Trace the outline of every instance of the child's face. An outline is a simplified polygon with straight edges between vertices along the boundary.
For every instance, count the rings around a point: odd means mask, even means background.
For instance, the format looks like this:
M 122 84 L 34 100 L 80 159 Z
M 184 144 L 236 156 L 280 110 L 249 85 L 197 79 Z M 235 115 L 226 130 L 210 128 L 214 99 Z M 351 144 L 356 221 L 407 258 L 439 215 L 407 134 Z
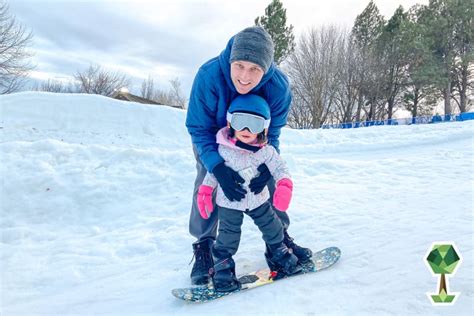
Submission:
M 247 144 L 254 143 L 256 140 L 258 136 L 259 135 L 251 133 L 246 127 L 244 130 L 240 131 L 235 131 L 235 137 L 242 142 Z

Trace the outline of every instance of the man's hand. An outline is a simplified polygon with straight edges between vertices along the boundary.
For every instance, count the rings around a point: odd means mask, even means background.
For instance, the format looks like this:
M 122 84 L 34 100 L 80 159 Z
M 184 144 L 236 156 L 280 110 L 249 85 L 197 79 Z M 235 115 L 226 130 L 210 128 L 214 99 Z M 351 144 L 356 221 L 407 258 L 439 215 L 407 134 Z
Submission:
M 223 162 L 214 167 L 212 172 L 222 189 L 226 197 L 231 201 L 239 201 L 246 196 L 246 190 L 242 188 L 241 184 L 246 181 L 235 171 L 231 168 L 226 166 L 224 162 Z
M 252 179 L 249 185 L 250 190 L 255 194 L 257 194 L 261 193 L 268 182 L 272 177 L 272 176 L 267 166 L 263 162 L 257 169 L 260 173 L 259 175 Z

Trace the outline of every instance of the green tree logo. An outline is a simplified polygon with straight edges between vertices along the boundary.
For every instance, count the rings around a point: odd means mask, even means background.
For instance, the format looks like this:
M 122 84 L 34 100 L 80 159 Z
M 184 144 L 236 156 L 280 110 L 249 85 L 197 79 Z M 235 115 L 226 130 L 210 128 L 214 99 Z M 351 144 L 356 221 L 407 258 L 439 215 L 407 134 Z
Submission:
M 462 260 L 461 256 L 454 243 L 450 242 L 433 242 L 425 257 L 426 263 L 429 268 L 432 272 L 433 276 L 439 275 L 439 288 L 438 293 L 427 293 L 428 297 L 434 305 L 447 305 L 454 304 L 460 293 L 458 292 L 454 293 L 450 293 L 446 276 L 447 275 L 455 276 L 454 275 L 461 264 Z

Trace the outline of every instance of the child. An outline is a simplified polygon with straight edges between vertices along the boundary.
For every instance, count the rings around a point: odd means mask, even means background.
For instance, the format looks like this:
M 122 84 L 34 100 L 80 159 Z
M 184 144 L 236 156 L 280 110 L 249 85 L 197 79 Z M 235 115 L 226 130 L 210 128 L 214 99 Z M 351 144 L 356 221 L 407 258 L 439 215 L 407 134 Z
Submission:
M 273 204 L 276 209 L 283 212 L 287 211 L 291 198 L 293 185 L 286 166 L 274 147 L 267 144 L 266 136 L 270 122 L 270 108 L 266 101 L 257 95 L 245 94 L 237 97 L 232 101 L 227 113 L 227 126 L 218 131 L 216 138 L 219 153 L 225 161 L 226 165 L 238 172 L 241 177 L 245 179 L 244 187 L 248 193 L 241 201 L 231 201 L 225 196 L 216 179 L 212 174 L 208 173 L 199 189 L 197 202 L 200 213 L 203 218 L 208 219 L 210 214 L 213 210 L 212 198 L 214 190 L 217 186 L 216 199 L 216 204 L 219 208 L 218 216 L 219 224 L 219 229 L 216 241 L 212 249 L 212 254 L 214 258 L 214 271 L 213 280 L 216 291 L 233 291 L 241 288 L 235 273 L 235 264 L 232 257 L 237 251 L 239 245 L 244 213 L 251 217 L 262 233 L 271 254 L 264 253 L 270 267 L 275 266 L 280 267 L 278 273 L 287 275 L 299 272 L 301 268 L 297 263 L 298 259 L 287 247 L 283 242 L 284 237 L 283 226 L 270 205 L 268 187 L 258 194 L 251 193 L 248 189 L 249 181 L 257 175 L 257 167 L 265 163 L 275 180 L 276 187 L 273 199 Z

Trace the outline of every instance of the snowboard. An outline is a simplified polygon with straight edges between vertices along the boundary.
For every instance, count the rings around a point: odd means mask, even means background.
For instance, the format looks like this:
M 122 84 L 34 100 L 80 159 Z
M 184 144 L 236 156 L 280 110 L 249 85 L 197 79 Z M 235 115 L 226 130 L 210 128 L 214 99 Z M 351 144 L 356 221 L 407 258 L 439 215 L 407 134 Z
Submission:
M 212 280 L 206 285 L 187 287 L 189 288 L 178 288 L 171 291 L 173 296 L 184 301 L 200 303 L 214 300 L 226 296 L 242 292 L 285 279 L 290 278 L 304 274 L 314 273 L 328 268 L 335 264 L 339 259 L 341 255 L 340 249 L 336 247 L 330 247 L 313 253 L 312 260 L 302 264 L 302 271 L 297 274 L 288 276 L 280 277 L 268 268 L 261 269 L 251 273 L 246 274 L 238 278 L 238 279 L 241 284 L 241 289 L 230 292 L 219 292 L 214 290 Z

